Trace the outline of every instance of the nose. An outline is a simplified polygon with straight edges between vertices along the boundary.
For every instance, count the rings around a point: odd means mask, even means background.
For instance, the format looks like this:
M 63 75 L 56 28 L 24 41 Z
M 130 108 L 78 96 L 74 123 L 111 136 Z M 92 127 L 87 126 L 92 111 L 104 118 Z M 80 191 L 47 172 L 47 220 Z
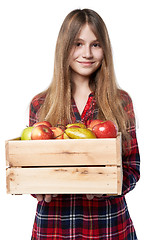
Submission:
M 83 54 L 84 59 L 85 58 L 89 58 L 89 59 L 93 57 L 91 49 L 91 47 L 87 45 L 85 47 L 84 45 Z

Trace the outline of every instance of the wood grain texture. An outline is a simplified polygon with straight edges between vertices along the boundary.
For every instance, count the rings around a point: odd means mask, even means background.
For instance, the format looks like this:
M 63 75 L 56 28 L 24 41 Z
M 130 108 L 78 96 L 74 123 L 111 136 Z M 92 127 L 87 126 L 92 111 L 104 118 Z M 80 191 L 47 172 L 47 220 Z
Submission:
M 77 139 L 55 140 L 40 140 L 22 141 L 18 138 L 6 141 L 6 162 L 7 168 L 6 173 L 7 193 L 14 194 L 48 194 L 61 193 L 65 194 L 70 193 L 88 193 L 116 195 L 120 195 L 122 190 L 122 180 L 123 176 L 122 171 L 121 146 L 121 135 L 119 132 L 117 138 L 109 139 Z
M 76 167 L 54 168 L 50 167 L 42 168 L 13 168 L 7 169 L 7 192 L 13 194 L 21 193 L 22 194 L 49 194 L 56 193 L 60 194 L 61 193 L 65 194 L 70 193 L 96 193 L 117 194 L 117 168 L 114 166 L 110 167 Z
M 120 164 L 119 150 L 120 146 L 120 135 L 116 138 L 110 139 L 78 139 L 56 140 L 34 140 L 28 141 L 14 140 L 6 141 L 6 160 L 8 165 L 13 167 L 24 166 L 48 166 L 71 165 L 115 165 Z M 118 157 L 118 162 L 116 161 Z

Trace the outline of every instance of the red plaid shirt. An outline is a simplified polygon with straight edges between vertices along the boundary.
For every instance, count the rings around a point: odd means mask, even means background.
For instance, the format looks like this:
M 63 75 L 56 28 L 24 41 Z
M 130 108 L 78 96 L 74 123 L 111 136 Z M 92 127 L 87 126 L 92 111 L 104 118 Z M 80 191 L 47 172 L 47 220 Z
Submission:
M 87 199 L 85 194 L 67 194 L 65 195 L 61 194 L 51 199 L 53 200 L 49 203 L 43 202 L 45 201 L 38 202 L 36 214 L 32 234 L 32 239 L 35 240 L 71 240 L 80 240 L 84 239 L 97 240 L 137 240 L 137 238 L 133 224 L 129 214 L 124 195 L 134 188 L 140 176 L 140 160 L 136 136 L 135 130 L 135 126 L 131 126 L 130 133 L 132 135 L 131 146 L 131 150 L 122 157 L 123 167 L 123 184 L 122 195 L 116 197 L 104 195 L 101 198 L 95 197 L 91 200 Z M 72 100 L 72 106 L 74 114 L 73 118 L 73 122 L 78 121 L 84 122 L 85 124 L 92 119 L 95 119 L 97 115 L 97 109 L 93 92 L 89 96 L 86 106 L 81 116 L 80 115 L 73 99 Z M 44 97 L 35 97 L 32 101 L 30 107 L 30 126 L 38 121 L 37 113 L 44 100 Z M 134 119 L 134 114 L 132 102 L 127 93 L 122 92 L 122 97 L 125 102 L 124 108 L 129 115 Z

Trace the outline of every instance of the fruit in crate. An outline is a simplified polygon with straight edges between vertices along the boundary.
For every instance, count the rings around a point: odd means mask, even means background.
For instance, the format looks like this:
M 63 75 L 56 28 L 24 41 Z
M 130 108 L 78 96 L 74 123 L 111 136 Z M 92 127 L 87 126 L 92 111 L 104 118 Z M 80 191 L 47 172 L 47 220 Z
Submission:
M 63 135 L 63 139 L 70 139 L 70 138 L 64 131 Z
M 91 120 L 91 121 L 88 125 L 87 127 L 91 130 L 92 130 L 94 126 L 98 124 L 104 122 L 102 120 L 98 119 L 93 119 L 95 120 Z
M 21 136 L 21 140 L 31 140 L 31 133 L 34 127 L 26 127 L 22 132 Z
M 63 137 L 64 131 L 59 127 L 50 127 L 51 131 L 52 129 L 53 134 L 53 138 L 56 139 L 63 139 Z
M 97 138 L 116 138 L 118 133 L 118 130 L 115 124 L 111 121 L 107 120 L 108 121 L 105 121 L 96 125 L 92 128 L 93 133 L 95 134 Z
M 75 139 L 85 139 L 92 138 L 96 138 L 95 134 L 90 130 L 86 128 L 73 128 L 75 127 L 71 128 L 72 127 L 68 128 L 65 130 L 65 134 L 70 138 Z
M 71 138 L 76 139 L 99 138 L 116 138 L 118 133 L 118 131 L 116 125 L 111 121 L 103 121 L 99 119 L 94 119 L 96 120 L 91 120 L 89 124 L 87 124 L 87 128 L 84 123 L 78 122 L 74 123 L 65 125 L 61 125 L 53 126 L 48 122 L 46 121 L 38 122 L 33 125 L 33 127 L 28 127 L 24 129 L 21 136 L 21 140 L 35 140 L 56 139 L 67 139 Z
M 50 127 L 49 127 L 45 125 L 39 125 L 34 127 L 33 128 L 33 129 L 31 133 L 31 139 L 34 140 L 42 140 L 53 139 L 54 135 L 54 134 Z
M 81 128 L 86 128 L 85 124 L 78 122 L 79 123 L 74 123 L 66 125 L 66 128 L 78 127 Z
M 38 122 L 33 125 L 35 127 L 40 125 L 44 125 L 50 127 L 52 127 L 51 123 L 47 121 L 40 121 L 42 122 Z

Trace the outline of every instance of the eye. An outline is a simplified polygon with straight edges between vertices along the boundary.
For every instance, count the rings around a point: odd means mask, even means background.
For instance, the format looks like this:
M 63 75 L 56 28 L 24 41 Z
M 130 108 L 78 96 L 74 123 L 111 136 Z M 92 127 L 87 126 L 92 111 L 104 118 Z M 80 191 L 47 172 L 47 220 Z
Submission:
M 75 46 L 78 47 L 82 46 L 82 43 L 80 42 L 75 42 Z
M 98 43 L 93 43 L 92 46 L 96 48 L 96 47 L 100 47 L 100 44 Z

